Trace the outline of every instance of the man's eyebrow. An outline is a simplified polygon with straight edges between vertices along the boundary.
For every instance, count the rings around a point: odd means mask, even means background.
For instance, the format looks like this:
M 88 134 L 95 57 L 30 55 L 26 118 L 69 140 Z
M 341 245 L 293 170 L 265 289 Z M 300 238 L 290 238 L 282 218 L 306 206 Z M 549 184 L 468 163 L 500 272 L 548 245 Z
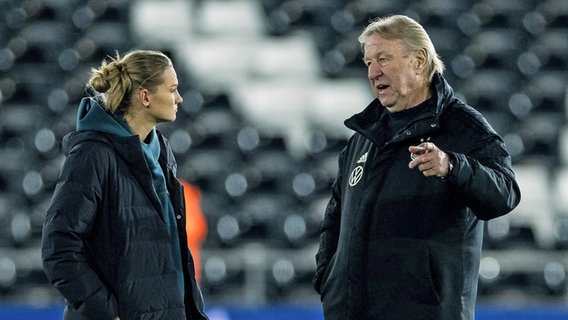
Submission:
M 393 55 L 385 51 L 381 51 L 374 54 L 366 56 L 363 57 L 364 61 L 366 59 L 370 59 L 378 57 L 389 57 Z

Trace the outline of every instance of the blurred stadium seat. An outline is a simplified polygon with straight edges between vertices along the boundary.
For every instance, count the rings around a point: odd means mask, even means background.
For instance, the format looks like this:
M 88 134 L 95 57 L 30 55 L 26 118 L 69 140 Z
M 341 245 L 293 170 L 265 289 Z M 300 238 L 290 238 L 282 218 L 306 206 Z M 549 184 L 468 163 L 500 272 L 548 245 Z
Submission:
M 372 98 L 356 37 L 371 18 L 396 13 L 407 14 L 424 24 L 447 67 L 446 75 L 459 96 L 483 112 L 497 131 L 502 134 L 512 155 L 523 194 L 521 205 L 511 215 L 486 223 L 486 246 L 480 272 L 481 302 L 492 302 L 501 291 L 507 300 L 551 302 L 551 294 L 565 298 L 568 238 L 568 126 L 568 72 L 568 0 L 398 1 L 376 0 L 220 0 L 114 1 L 58 0 L 24 1 L 0 0 L 0 204 L 0 298 L 7 301 L 45 303 L 61 302 L 61 297 L 44 281 L 39 254 L 41 226 L 63 159 L 61 137 L 75 127 L 76 104 L 84 94 L 89 70 L 107 56 L 134 48 L 162 49 L 174 59 L 184 100 L 176 122 L 159 126 L 169 138 L 178 160 L 178 175 L 198 185 L 203 191 L 202 207 L 210 228 L 203 252 L 203 290 L 209 303 L 239 303 L 255 305 L 280 302 L 319 303 L 311 287 L 319 228 L 337 170 L 337 158 L 349 134 L 342 121 L 368 104 Z

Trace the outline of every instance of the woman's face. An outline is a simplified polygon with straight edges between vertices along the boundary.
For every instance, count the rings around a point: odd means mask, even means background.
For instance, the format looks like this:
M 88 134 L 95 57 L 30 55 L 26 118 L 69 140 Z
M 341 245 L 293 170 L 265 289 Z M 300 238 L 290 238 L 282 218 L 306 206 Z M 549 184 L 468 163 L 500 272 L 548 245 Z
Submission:
M 148 98 L 150 103 L 150 107 L 147 110 L 146 116 L 154 119 L 155 123 L 166 122 L 171 122 L 175 120 L 178 106 L 183 100 L 178 91 L 178 82 L 176 73 L 173 67 L 169 67 L 162 73 L 163 83 L 150 92 L 149 91 Z

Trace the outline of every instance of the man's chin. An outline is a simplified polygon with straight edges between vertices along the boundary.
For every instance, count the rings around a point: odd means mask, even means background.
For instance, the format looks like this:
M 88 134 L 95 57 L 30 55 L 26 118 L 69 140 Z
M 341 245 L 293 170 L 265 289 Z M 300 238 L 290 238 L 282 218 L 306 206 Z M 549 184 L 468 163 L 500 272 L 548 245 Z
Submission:
M 382 100 L 380 98 L 378 99 L 381 105 L 382 106 L 390 111 L 394 106 L 393 104 L 388 101 Z
M 383 106 L 387 108 L 392 106 L 393 104 L 392 99 L 389 99 L 383 95 L 377 93 L 376 96 L 378 100 L 381 104 Z

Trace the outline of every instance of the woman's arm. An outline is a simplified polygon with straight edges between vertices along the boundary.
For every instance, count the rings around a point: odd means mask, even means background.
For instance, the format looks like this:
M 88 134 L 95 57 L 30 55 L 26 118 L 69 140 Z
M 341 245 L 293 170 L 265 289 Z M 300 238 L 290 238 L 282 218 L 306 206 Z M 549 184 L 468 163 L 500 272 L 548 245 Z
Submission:
M 85 148 L 77 147 L 67 158 L 64 164 L 49 208 L 44 222 L 42 240 L 42 255 L 44 270 L 50 282 L 66 299 L 73 307 L 77 311 L 92 318 L 101 319 L 111 319 L 117 315 L 117 304 L 115 299 L 89 264 L 89 255 L 87 251 L 86 241 L 94 223 L 102 195 L 100 172 L 105 170 L 92 152 L 82 152 Z

